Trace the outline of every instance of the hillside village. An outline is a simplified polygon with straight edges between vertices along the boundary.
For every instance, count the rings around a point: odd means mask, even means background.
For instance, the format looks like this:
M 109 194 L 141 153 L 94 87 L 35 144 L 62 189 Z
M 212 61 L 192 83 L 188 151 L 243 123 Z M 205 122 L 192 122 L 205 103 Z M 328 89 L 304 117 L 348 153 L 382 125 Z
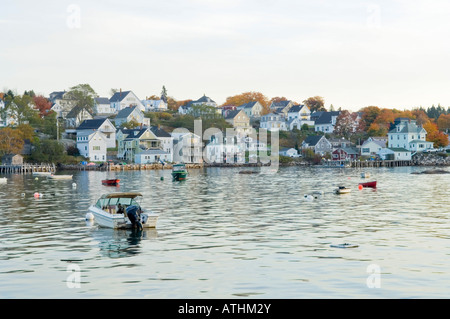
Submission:
M 188 100 L 175 109 L 170 107 L 164 86 L 160 97 L 154 96 L 141 99 L 131 90 L 117 90 L 109 97 L 101 97 L 83 90 L 78 86 L 79 91 L 54 91 L 47 97 L 25 96 L 15 96 L 11 93 L 0 93 L 0 133 L 8 128 L 17 129 L 30 125 L 34 130 L 29 137 L 35 134 L 40 137 L 24 139 L 20 153 L 25 156 L 30 155 L 32 149 L 39 148 L 32 141 L 45 139 L 56 140 L 64 145 L 65 152 L 81 157 L 84 162 L 102 163 L 109 161 L 141 164 L 156 163 L 202 163 L 247 162 L 257 159 L 258 152 L 271 152 L 270 137 L 265 142 L 260 140 L 263 129 L 268 131 L 268 136 L 277 131 L 280 138 L 279 154 L 284 161 L 297 160 L 323 160 L 336 161 L 385 159 L 400 160 L 411 160 L 415 154 L 445 149 L 448 144 L 449 112 L 443 108 L 438 118 L 429 118 L 424 109 L 400 112 L 392 112 L 374 107 L 366 107 L 357 112 L 350 112 L 346 110 L 311 106 L 286 99 L 274 99 L 265 105 L 258 100 L 250 101 L 236 105 L 219 105 L 211 98 L 205 95 L 193 100 Z M 215 127 L 224 134 L 209 133 L 205 130 L 200 134 L 193 129 L 193 119 L 201 119 L 206 123 L 210 123 L 208 129 Z M 43 134 L 42 124 L 32 125 L 48 119 L 47 134 Z M 0 147 L 0 153 L 5 156 L 11 156 L 12 150 Z M 389 114 L 388 120 L 380 120 L 384 114 Z M 54 126 L 57 131 L 49 130 L 48 126 Z

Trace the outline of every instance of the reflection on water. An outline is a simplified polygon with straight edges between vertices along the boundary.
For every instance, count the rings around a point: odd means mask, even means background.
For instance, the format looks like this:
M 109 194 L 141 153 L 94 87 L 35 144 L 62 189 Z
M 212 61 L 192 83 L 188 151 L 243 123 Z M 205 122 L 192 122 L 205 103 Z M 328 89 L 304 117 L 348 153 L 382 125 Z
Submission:
M 378 189 L 357 189 L 361 178 L 361 169 L 297 168 L 280 168 L 276 175 L 240 174 L 237 168 L 212 168 L 190 171 L 187 181 L 173 182 L 168 171 L 73 172 L 73 180 L 52 180 L 25 175 L 8 175 L 8 183 L 0 185 L 0 298 L 78 298 L 101 297 L 186 298 L 330 298 L 392 297 L 398 298 L 447 297 L 450 284 L 448 270 L 449 231 L 447 187 L 450 175 L 416 175 L 410 173 L 423 169 L 414 167 L 366 169 L 378 183 Z M 145 195 L 142 205 L 160 213 L 157 228 L 140 231 L 104 229 L 85 220 L 88 207 L 106 192 L 137 191 Z M 77 265 L 81 273 L 81 288 L 70 289 L 66 283 L 69 265 Z M 380 288 L 368 288 L 367 281 L 371 264 L 379 266 L 381 282 Z M 100 180 L 115 177 L 121 180 L 118 187 L 102 186 Z M 352 188 L 351 194 L 337 195 L 333 192 L 339 184 Z M 330 247 L 331 244 L 354 243 L 358 248 L 342 249 Z M 310 200 L 304 196 L 319 191 L 320 197 Z M 37 192 L 43 195 L 38 198 L 32 196 Z

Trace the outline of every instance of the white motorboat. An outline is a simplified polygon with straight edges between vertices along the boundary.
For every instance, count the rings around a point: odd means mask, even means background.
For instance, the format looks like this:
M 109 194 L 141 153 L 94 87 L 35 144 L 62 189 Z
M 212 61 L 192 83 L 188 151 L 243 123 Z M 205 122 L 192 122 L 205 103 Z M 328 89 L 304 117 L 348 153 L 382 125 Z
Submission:
M 347 194 L 351 192 L 351 189 L 344 186 L 339 186 L 335 191 L 336 194 Z
M 0 179 L 0 183 L 6 183 L 7 182 L 7 178 L 5 177 L 1 177 Z
M 98 200 L 96 204 L 89 207 L 89 211 L 93 214 L 95 222 L 100 226 L 116 229 L 131 228 L 155 228 L 158 217 L 158 214 L 151 211 L 143 210 L 138 202 L 139 199 L 142 200 L 142 194 L 135 192 L 126 192 L 122 193 L 114 193 L 102 195 Z
M 48 176 L 52 175 L 52 172 L 42 172 L 36 171 L 31 174 L 34 176 Z

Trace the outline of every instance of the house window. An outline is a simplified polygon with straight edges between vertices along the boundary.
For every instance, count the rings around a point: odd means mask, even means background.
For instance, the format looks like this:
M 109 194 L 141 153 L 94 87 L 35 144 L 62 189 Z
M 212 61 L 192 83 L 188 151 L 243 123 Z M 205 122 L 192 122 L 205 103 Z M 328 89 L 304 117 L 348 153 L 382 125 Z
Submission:
M 370 152 L 370 148 L 363 148 L 362 151 L 364 153 L 369 153 Z
M 100 150 L 100 146 L 93 146 L 93 150 L 95 151 L 99 151 Z

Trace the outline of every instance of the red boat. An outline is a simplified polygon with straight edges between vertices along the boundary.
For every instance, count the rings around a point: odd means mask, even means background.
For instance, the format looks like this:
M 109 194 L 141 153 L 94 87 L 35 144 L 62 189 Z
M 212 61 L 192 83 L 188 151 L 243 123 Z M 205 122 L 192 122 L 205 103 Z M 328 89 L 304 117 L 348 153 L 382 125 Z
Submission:
M 102 180 L 102 184 L 104 185 L 111 186 L 115 186 L 119 185 L 120 179 L 105 179 L 107 180 Z
M 363 186 L 361 187 L 376 188 L 377 182 L 378 181 L 372 181 L 370 182 L 360 183 L 359 185 Z

